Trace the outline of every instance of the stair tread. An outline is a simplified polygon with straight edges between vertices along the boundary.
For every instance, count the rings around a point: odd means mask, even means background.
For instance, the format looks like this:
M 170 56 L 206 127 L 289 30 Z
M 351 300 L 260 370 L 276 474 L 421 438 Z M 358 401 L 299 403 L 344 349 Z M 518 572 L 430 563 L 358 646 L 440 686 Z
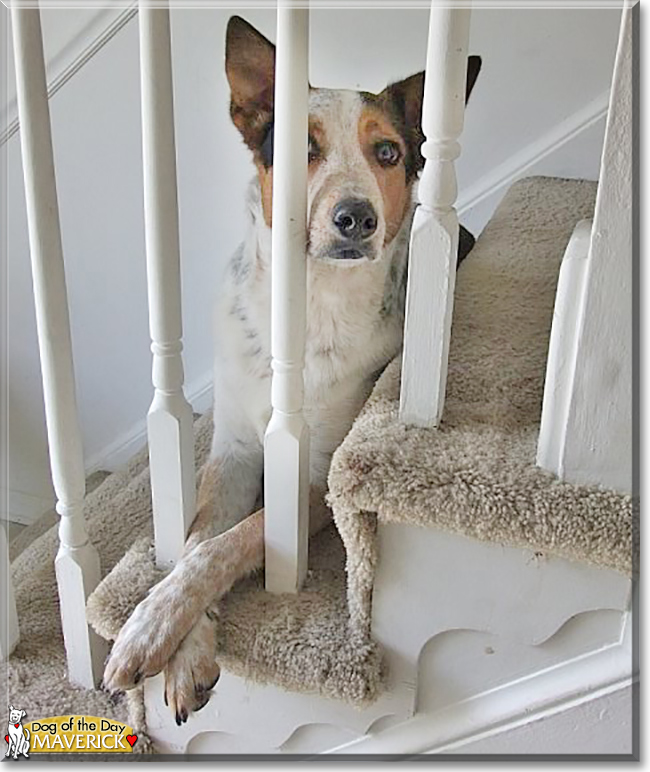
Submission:
M 380 521 L 408 523 L 441 529 L 482 540 L 543 551 L 628 574 L 633 566 L 633 511 L 631 497 L 594 486 L 577 486 L 562 482 L 535 465 L 547 355 L 557 280 L 562 257 L 576 222 L 593 214 L 596 182 L 535 177 L 514 184 L 457 274 L 445 410 L 439 429 L 407 427 L 399 423 L 400 358 L 386 368 L 354 426 L 334 456 L 329 478 L 330 500 L 338 527 L 350 549 L 361 551 L 366 545 L 357 543 L 359 512 L 375 513 Z
M 373 641 L 353 642 L 349 638 L 345 572 L 345 550 L 333 524 L 311 540 L 308 575 L 302 592 L 297 595 L 273 595 L 265 592 L 262 571 L 238 583 L 220 603 L 218 661 L 223 669 L 243 678 L 293 691 L 311 693 L 362 707 L 373 702 L 384 689 L 385 673 L 379 649 Z M 109 641 L 114 640 L 135 607 L 165 574 L 155 568 L 150 483 L 145 451 L 133 460 L 126 471 L 112 475 L 86 499 L 86 514 L 92 539 L 101 539 L 104 578 L 87 600 L 87 618 L 98 634 Z M 206 459 L 212 432 L 211 416 L 207 413 L 195 422 L 195 458 L 198 469 Z M 110 531 L 110 539 L 104 539 L 104 530 Z

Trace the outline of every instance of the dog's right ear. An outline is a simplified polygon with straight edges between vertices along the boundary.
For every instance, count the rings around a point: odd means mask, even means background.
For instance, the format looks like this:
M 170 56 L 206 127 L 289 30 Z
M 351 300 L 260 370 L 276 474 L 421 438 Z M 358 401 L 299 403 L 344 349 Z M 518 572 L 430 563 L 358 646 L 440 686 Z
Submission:
M 273 113 L 275 70 L 275 46 L 243 19 L 234 15 L 228 22 L 226 37 L 226 73 L 231 91 L 230 115 L 233 121 L 250 149 L 257 152 L 264 140 L 268 125 L 272 121 Z

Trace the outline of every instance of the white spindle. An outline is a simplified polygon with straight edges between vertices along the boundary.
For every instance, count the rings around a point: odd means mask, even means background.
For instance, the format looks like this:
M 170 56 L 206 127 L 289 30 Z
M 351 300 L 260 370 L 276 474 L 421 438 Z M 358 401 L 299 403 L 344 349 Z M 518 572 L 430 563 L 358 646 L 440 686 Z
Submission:
M 306 574 L 308 543 L 309 434 L 303 415 L 303 375 L 306 317 L 306 259 L 308 120 L 308 49 L 309 13 L 307 9 L 291 9 L 283 2 L 278 9 L 275 101 L 272 254 L 272 344 L 273 366 L 272 397 L 273 412 L 265 437 L 265 548 L 266 588 L 273 592 L 297 592 Z
M 56 509 L 61 516 L 59 550 L 55 561 L 60 601 L 63 633 L 71 682 L 91 689 L 100 678 L 106 651 L 105 645 L 87 625 L 85 613 L 85 601 L 100 579 L 99 556 L 89 542 L 84 521 L 85 478 L 82 445 L 77 410 L 68 308 L 60 228 L 39 9 L 22 9 L 13 5 L 12 17 L 19 117 L 36 316 L 52 477 L 57 499 Z
M 577 228 L 564 258 L 559 278 L 550 344 L 537 459 L 538 464 L 570 482 L 581 484 L 596 484 L 629 493 L 633 490 L 633 420 L 632 416 L 633 370 L 633 240 L 634 228 L 633 179 L 638 170 L 634 163 L 633 142 L 633 23 L 638 23 L 638 6 L 627 5 L 623 11 L 610 100 L 593 224 L 591 228 Z
M 457 259 L 458 221 L 454 205 L 457 189 L 454 161 L 460 154 L 459 137 L 463 128 L 469 34 L 470 10 L 440 7 L 435 3 L 431 7 L 422 120 L 422 126 L 426 139 L 421 150 L 426 162 L 419 186 L 419 205 L 415 214 L 411 235 L 404 348 L 401 389 L 400 418 L 405 423 L 422 426 L 438 426 L 443 411 Z
M 140 30 L 145 218 L 150 330 L 152 340 L 154 397 L 148 415 L 148 432 L 157 565 L 161 567 L 172 567 L 181 555 L 187 532 L 195 515 L 195 481 L 192 410 L 183 393 L 182 334 L 180 260 L 172 76 L 170 23 L 168 8 L 153 9 L 143 2 L 140 6 L 139 20 Z
M 7 539 L 4 526 L 0 525 L 0 579 L 3 588 L 0 594 L 0 661 L 7 659 L 19 641 L 19 631 L 17 613 L 12 581 Z

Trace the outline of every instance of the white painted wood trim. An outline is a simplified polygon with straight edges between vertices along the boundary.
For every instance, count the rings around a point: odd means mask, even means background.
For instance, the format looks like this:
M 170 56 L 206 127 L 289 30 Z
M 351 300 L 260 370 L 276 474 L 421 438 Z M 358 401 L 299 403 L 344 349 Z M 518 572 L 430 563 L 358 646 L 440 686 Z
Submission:
M 400 403 L 400 420 L 408 424 L 431 427 L 437 426 L 441 420 L 444 403 L 457 262 L 458 220 L 454 206 L 457 190 L 454 162 L 460 153 L 459 137 L 463 129 L 469 36 L 470 10 L 440 7 L 434 2 L 431 8 L 422 118 L 422 127 L 426 139 L 421 148 L 426 161 L 418 189 L 419 205 L 416 211 L 411 233 Z
M 181 555 L 187 533 L 195 515 L 196 503 L 192 410 L 183 393 L 181 285 L 176 163 L 172 75 L 170 19 L 168 7 L 152 8 L 144 2 L 140 8 L 139 25 L 140 32 L 145 218 L 150 333 L 152 337 L 154 397 L 147 418 L 157 566 L 163 568 L 172 568 Z
M 566 435 L 569 407 L 571 397 L 570 386 L 576 357 L 579 309 L 578 300 L 583 297 L 586 272 L 592 229 L 592 220 L 584 220 L 577 223 L 564 255 L 559 274 L 547 363 L 541 421 L 536 462 L 538 466 L 553 472 L 561 477 L 563 473 L 563 453 L 566 442 Z
M 565 393 L 565 417 L 542 417 L 542 422 L 560 432 L 552 459 L 538 454 L 538 463 L 575 484 L 600 485 L 626 493 L 632 493 L 632 241 L 633 184 L 632 141 L 633 110 L 632 99 L 632 8 L 623 10 L 618 46 L 589 253 L 585 266 L 581 295 L 570 299 L 579 309 L 573 318 L 574 327 L 571 360 L 552 381 L 552 387 Z M 565 321 L 566 311 L 557 305 L 553 327 Z M 553 396 L 545 396 L 544 408 L 553 405 Z M 566 302 L 566 296 L 559 295 L 556 303 Z M 556 339 L 563 334 L 552 329 Z
M 20 637 L 16 605 L 9 559 L 8 543 L 5 526 L 0 524 L 0 581 L 2 585 L 2 590 L 0 594 L 0 661 L 4 661 L 10 656 L 18 642 Z
M 309 518 L 309 433 L 302 413 L 304 388 L 303 377 L 306 322 L 306 236 L 307 218 L 309 10 L 292 8 L 289 2 L 282 1 L 277 10 L 277 38 L 275 102 L 272 255 L 272 414 L 265 436 L 265 555 L 266 589 L 272 592 L 297 592 L 307 571 Z
M 433 713 L 419 713 L 406 722 L 331 750 L 331 754 L 392 754 L 441 753 L 560 712 L 626 687 L 639 679 L 633 668 L 631 620 L 629 613 L 620 643 L 569 661 L 456 703 Z
M 101 578 L 98 553 L 88 540 L 84 519 L 85 477 L 81 436 L 77 409 L 67 296 L 59 217 L 40 18 L 40 11 L 12 8 L 12 20 L 19 114 L 21 119 L 21 139 L 34 293 L 49 450 L 53 482 L 58 501 L 56 508 L 61 517 L 59 550 L 55 561 L 69 677 L 72 683 L 91 688 L 100 680 L 106 649 L 105 642 L 98 638 L 86 623 L 85 602 Z
M 48 99 L 50 99 L 99 52 L 125 26 L 137 15 L 137 2 L 129 1 L 124 8 L 115 15 L 99 34 L 92 36 L 90 41 L 80 49 L 76 39 L 74 45 L 65 48 L 65 56 L 69 61 L 47 84 Z M 0 133 L 0 147 L 6 143 L 19 129 L 19 120 L 15 112 L 17 108 L 16 103 L 11 103 L 7 106 L 6 115 L 6 126 Z M 93 25 L 93 29 L 97 29 L 98 25 Z
M 507 160 L 493 168 L 471 185 L 462 190 L 456 203 L 459 218 L 486 200 L 502 191 L 506 191 L 514 182 L 527 174 L 534 173 L 534 167 L 538 165 L 597 124 L 606 120 L 610 91 L 607 90 L 548 131 L 515 153 L 509 156 Z

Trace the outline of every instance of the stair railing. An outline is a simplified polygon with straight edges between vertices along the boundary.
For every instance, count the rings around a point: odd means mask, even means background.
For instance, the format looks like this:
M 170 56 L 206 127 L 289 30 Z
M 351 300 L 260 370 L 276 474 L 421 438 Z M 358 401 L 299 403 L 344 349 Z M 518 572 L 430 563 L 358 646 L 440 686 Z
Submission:
M 293 8 L 288 0 L 279 0 L 277 14 L 276 67 L 274 125 L 274 173 L 273 177 L 271 337 L 272 343 L 272 415 L 266 431 L 264 456 L 265 532 L 265 580 L 267 590 L 274 592 L 298 592 L 306 574 L 308 553 L 309 513 L 309 432 L 302 412 L 304 387 L 303 378 L 306 320 L 307 173 L 308 165 L 308 62 L 309 12 L 307 8 Z
M 101 677 L 105 647 L 85 622 L 85 601 L 100 579 L 99 558 L 86 533 L 83 510 L 85 491 L 83 455 L 75 395 L 74 375 L 39 10 L 13 7 L 12 14 L 21 135 L 39 341 L 52 472 L 61 520 L 60 549 L 55 560 L 70 681 L 91 688 Z M 298 591 L 307 570 L 309 436 L 302 412 L 306 306 L 307 150 L 309 11 L 280 0 L 278 10 L 273 217 L 272 358 L 272 415 L 265 438 L 266 586 L 271 592 Z M 150 326 L 152 341 L 154 398 L 147 418 L 157 564 L 171 568 L 177 560 L 195 512 L 195 479 L 191 409 L 183 394 L 182 333 L 178 217 L 169 10 L 165 7 L 153 9 L 140 3 L 140 30 L 146 242 Z M 437 425 L 443 407 L 458 235 L 454 162 L 460 151 L 458 141 L 463 121 L 470 11 L 438 8 L 434 2 L 431 11 L 423 116 L 425 166 L 411 241 L 401 419 L 412 424 Z
M 85 473 L 79 419 L 77 410 L 68 305 L 59 217 L 40 16 L 40 10 L 24 8 L 13 4 L 11 8 L 20 132 L 35 305 L 51 471 L 57 500 L 56 509 L 61 517 L 59 530 L 60 544 L 55 561 L 63 633 L 68 665 L 68 677 L 73 684 L 91 688 L 101 679 L 107 646 L 88 625 L 85 614 L 86 599 L 100 581 L 99 555 L 89 540 L 84 519 Z
M 633 489 L 633 460 L 634 435 L 632 414 L 633 348 L 633 292 L 634 176 L 639 168 L 634 162 L 633 129 L 633 59 L 635 42 L 632 28 L 640 6 L 627 4 L 623 10 L 612 84 L 593 223 L 585 221 L 578 224 L 565 253 L 560 272 L 550 340 L 537 457 L 537 464 L 571 483 L 603 486 L 631 494 Z
M 146 0 L 140 3 L 139 13 L 144 183 L 144 202 L 149 319 L 152 342 L 154 395 L 147 419 L 156 558 L 158 568 L 172 568 L 181 555 L 187 533 L 196 513 L 193 423 L 192 410 L 183 393 L 182 327 L 180 257 L 171 47 L 169 7 L 152 8 Z
M 408 278 L 400 402 L 400 419 L 403 423 L 425 427 L 437 427 L 441 419 L 444 405 L 456 273 L 459 227 L 454 203 L 458 194 L 454 162 L 461 150 L 458 140 L 463 128 L 464 118 L 470 21 L 470 9 L 441 7 L 434 0 L 430 13 L 422 121 L 424 139 L 422 154 L 426 160 L 418 189 L 419 204 L 415 213 L 410 240 Z

